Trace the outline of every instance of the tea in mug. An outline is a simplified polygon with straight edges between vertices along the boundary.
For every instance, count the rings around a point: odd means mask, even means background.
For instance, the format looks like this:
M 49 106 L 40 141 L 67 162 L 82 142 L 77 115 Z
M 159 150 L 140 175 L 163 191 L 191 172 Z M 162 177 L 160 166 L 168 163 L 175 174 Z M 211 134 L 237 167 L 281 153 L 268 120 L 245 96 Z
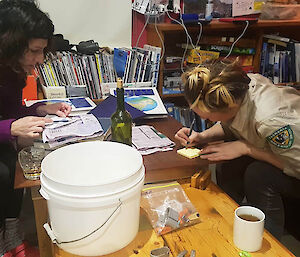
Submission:
M 244 220 L 254 222 L 259 221 L 261 220 L 257 217 L 253 215 L 247 214 L 240 214 L 242 215 L 238 215 L 238 217 Z

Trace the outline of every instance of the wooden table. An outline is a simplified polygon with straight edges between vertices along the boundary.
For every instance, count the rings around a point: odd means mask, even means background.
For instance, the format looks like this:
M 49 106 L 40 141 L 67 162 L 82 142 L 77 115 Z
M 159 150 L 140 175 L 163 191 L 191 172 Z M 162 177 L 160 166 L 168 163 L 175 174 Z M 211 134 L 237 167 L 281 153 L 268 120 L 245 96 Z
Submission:
M 212 182 L 205 191 L 199 189 L 191 188 L 189 183 L 184 182 L 182 185 L 187 195 L 194 205 L 200 214 L 200 223 L 162 236 L 157 236 L 149 223 L 142 210 L 141 215 L 139 231 L 135 239 L 127 246 L 119 251 L 108 255 L 103 256 L 108 257 L 149 257 L 151 250 L 167 245 L 171 251 L 171 256 L 176 257 L 178 253 L 184 250 L 191 251 L 192 249 L 196 250 L 196 256 L 207 257 L 211 257 L 215 256 L 220 257 L 238 257 L 240 250 L 235 247 L 233 243 L 233 229 L 234 211 L 237 205 L 229 196 L 222 191 Z M 295 256 L 269 233 L 266 230 L 264 233 L 262 249 L 259 251 L 251 254 L 252 257 L 282 257 Z M 53 244 L 53 257 L 78 257 L 78 255 L 73 255 L 65 252 Z
M 175 133 L 183 126 L 181 124 L 171 117 L 162 119 L 152 119 L 147 121 L 143 121 L 143 124 L 148 124 L 153 126 L 158 130 L 177 143 L 177 145 L 172 151 L 164 152 L 160 152 L 143 157 L 144 164 L 146 172 L 145 183 L 170 180 L 174 180 L 189 177 L 199 170 L 201 168 L 207 169 L 209 163 L 199 158 L 191 160 L 181 156 L 176 153 L 177 149 L 182 147 L 175 141 L 174 137 Z M 32 198 L 34 207 L 38 240 L 41 257 L 51 257 L 51 243 L 48 236 L 43 228 L 43 224 L 46 223 L 48 218 L 46 201 L 41 197 L 38 191 L 40 184 L 40 180 L 34 181 L 24 179 L 23 173 L 18 163 L 17 163 L 16 167 L 15 184 L 15 188 L 31 188 Z
M 157 130 L 161 132 L 177 144 L 172 151 L 163 152 L 159 152 L 145 156 L 143 156 L 143 160 L 146 172 L 145 183 L 157 182 L 158 181 L 174 180 L 192 176 L 196 172 L 201 168 L 205 167 L 206 169 L 208 166 L 208 162 L 199 158 L 194 159 L 190 160 L 176 153 L 177 150 L 182 147 L 179 143 L 174 137 L 175 133 L 183 126 L 173 118 L 169 116 L 168 118 L 143 120 L 143 124 L 153 125 Z M 41 185 L 39 180 L 34 181 L 28 180 L 24 178 L 23 173 L 18 163 L 17 163 L 16 167 L 15 184 L 15 188 L 24 188 L 36 186 Z
M 143 211 L 141 211 L 140 228 L 137 236 L 128 246 L 117 252 L 106 256 L 107 257 L 123 257 L 150 256 L 150 250 L 161 247 L 165 244 L 170 248 L 172 253 L 171 257 L 176 255 L 184 249 L 188 250 L 195 249 L 197 252 L 197 256 L 206 257 L 227 257 L 238 256 L 239 250 L 233 245 L 232 236 L 232 228 L 233 224 L 234 210 L 238 205 L 215 185 L 212 182 L 207 189 L 203 191 L 198 189 L 190 188 L 188 183 L 184 178 L 189 177 L 201 168 L 207 168 L 208 163 L 198 158 L 193 160 L 189 160 L 175 153 L 179 146 L 172 151 L 156 153 L 148 156 L 144 156 L 144 163 L 146 170 L 146 182 L 154 182 L 168 180 L 184 180 L 183 186 L 188 196 L 194 204 L 200 214 L 201 223 L 163 236 L 157 236 L 151 227 Z M 19 166 L 17 165 L 15 184 L 15 188 L 26 187 L 31 187 L 35 213 L 37 232 L 41 257 L 76 257 L 63 251 L 51 243 L 42 226 L 47 220 L 47 208 L 46 201 L 39 195 L 38 190 L 39 181 L 30 181 L 25 179 Z M 252 257 L 261 256 L 279 257 L 294 256 L 281 244 L 266 231 L 264 235 L 263 247 L 259 252 L 250 254 Z M 169 118 L 162 120 L 152 120 L 147 123 L 150 124 L 173 140 L 175 132 L 182 126 L 174 119 Z

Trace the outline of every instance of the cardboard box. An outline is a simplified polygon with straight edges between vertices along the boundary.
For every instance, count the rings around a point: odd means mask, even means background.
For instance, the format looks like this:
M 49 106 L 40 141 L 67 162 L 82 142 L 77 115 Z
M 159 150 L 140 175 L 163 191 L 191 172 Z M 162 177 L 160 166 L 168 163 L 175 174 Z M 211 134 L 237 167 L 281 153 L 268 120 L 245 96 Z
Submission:
M 42 90 L 44 94 L 45 98 L 50 99 L 61 98 L 65 98 L 67 97 L 66 92 L 66 90 L 64 86 L 49 86 L 51 87 L 43 86 L 42 84 Z
M 261 13 L 262 7 L 264 5 L 264 1 L 258 0 L 232 0 L 232 15 L 233 17 L 247 15 L 252 15 Z

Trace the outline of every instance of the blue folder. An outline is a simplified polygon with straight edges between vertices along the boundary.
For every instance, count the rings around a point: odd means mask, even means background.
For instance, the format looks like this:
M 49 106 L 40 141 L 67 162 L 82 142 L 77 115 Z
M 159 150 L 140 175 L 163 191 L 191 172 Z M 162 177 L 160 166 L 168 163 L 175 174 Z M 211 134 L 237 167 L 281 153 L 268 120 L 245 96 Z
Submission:
M 114 55 L 113 62 L 116 72 L 118 76 L 118 77 L 123 78 L 126 66 L 127 59 L 127 55 L 128 55 L 126 51 L 122 50 L 123 49 L 114 48 Z
M 97 105 L 96 107 L 89 112 L 89 113 L 93 114 L 99 121 L 99 118 L 110 118 L 112 114 L 116 111 L 117 103 L 117 98 L 114 96 L 111 95 Z M 133 120 L 141 118 L 147 115 L 142 111 L 130 105 L 125 102 L 125 109 L 130 113 Z

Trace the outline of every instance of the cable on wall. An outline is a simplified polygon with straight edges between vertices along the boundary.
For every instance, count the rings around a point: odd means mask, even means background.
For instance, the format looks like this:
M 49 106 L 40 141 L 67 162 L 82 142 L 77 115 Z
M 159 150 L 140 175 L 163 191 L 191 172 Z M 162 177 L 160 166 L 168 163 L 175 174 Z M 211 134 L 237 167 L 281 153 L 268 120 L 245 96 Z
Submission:
M 239 37 L 232 43 L 229 53 L 226 55 L 224 59 L 226 59 L 230 56 L 235 45 L 238 41 L 242 38 L 246 31 L 249 26 L 249 22 L 248 20 L 244 21 L 246 22 L 246 24 L 243 31 Z
M 155 29 L 159 38 L 161 42 L 162 50 L 161 58 L 160 58 L 159 62 L 163 59 L 165 52 L 165 48 L 163 40 L 158 30 L 157 25 L 157 18 L 158 18 L 159 18 L 160 15 L 158 15 L 158 17 L 156 14 L 155 19 Z
M 139 43 L 141 37 L 145 29 L 149 22 L 150 15 L 148 15 L 148 16 L 142 30 L 141 31 L 137 39 L 135 47 L 137 47 Z
M 198 47 L 198 45 L 200 41 L 201 35 L 202 37 L 203 26 L 201 22 L 199 22 L 199 32 L 195 46 Z
M 158 62 L 157 63 L 149 64 L 145 64 L 148 65 L 155 66 L 163 59 L 165 52 L 165 48 L 163 40 L 158 30 L 157 25 L 157 20 L 160 16 L 164 14 L 165 13 L 160 14 L 159 13 L 155 14 L 148 14 L 144 25 L 143 28 L 140 33 L 138 37 L 136 42 L 135 47 L 138 47 L 139 42 L 141 37 L 145 30 L 148 24 L 149 24 L 150 16 L 153 16 L 154 18 L 154 24 L 156 32 L 161 42 L 162 49 L 162 53 L 160 58 Z M 149 12 L 150 13 L 154 11 L 155 10 L 155 6 L 153 4 L 153 6 Z M 136 57 L 141 61 L 138 56 Z

